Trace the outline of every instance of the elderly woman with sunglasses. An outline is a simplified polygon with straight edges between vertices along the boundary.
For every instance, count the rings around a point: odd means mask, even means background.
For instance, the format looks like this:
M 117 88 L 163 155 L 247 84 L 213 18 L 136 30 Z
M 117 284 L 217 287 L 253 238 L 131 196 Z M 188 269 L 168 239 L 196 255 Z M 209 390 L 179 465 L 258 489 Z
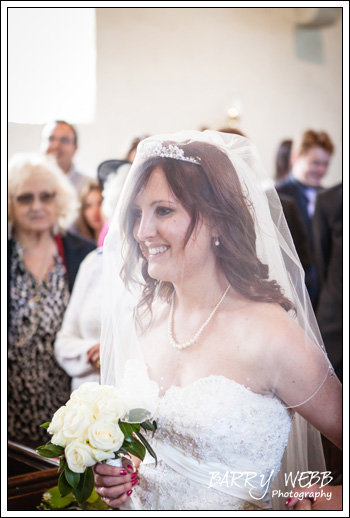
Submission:
M 9 164 L 8 181 L 8 219 L 10 236 L 8 249 L 8 439 L 34 447 L 47 441 L 46 432 L 40 425 L 48 420 L 54 411 L 68 400 L 70 393 L 70 377 L 58 366 L 53 353 L 53 343 L 62 321 L 80 262 L 95 247 L 90 243 L 65 231 L 76 216 L 78 204 L 74 188 L 59 167 L 48 156 L 20 154 L 13 157 Z

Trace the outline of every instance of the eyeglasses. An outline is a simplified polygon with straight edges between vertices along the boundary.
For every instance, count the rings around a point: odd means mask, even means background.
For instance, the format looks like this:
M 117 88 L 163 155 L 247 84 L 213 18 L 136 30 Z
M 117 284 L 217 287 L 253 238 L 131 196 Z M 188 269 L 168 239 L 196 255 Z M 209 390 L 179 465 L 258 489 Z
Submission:
M 50 136 L 48 139 L 50 143 L 53 143 L 57 141 L 61 143 L 62 144 L 75 144 L 75 140 L 68 137 L 60 137 Z
M 34 201 L 36 197 L 33 193 L 25 193 L 16 197 L 15 196 L 15 201 L 21 205 L 31 205 Z M 56 197 L 56 193 L 55 192 L 51 193 L 45 191 L 38 193 L 38 198 L 40 202 L 44 204 L 48 204 L 52 202 L 55 198 Z

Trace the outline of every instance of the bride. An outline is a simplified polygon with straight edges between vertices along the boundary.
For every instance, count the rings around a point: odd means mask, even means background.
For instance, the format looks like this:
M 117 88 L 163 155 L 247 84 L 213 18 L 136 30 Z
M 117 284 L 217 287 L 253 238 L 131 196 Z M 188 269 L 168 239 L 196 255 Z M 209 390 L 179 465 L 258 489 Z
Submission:
M 301 416 L 339 447 L 341 443 L 341 386 L 327 359 L 305 288 L 303 274 L 275 190 L 264 192 L 262 185 L 265 175 L 256 148 L 246 138 L 212 131 L 198 132 L 193 131 L 147 138 L 140 144 L 105 244 L 104 257 L 105 295 L 102 316 L 101 357 L 102 383 L 117 384 L 151 413 L 159 425 L 152 444 L 159 460 L 156 467 L 147 457 L 135 471 L 127 458 L 123 468 L 100 464 L 95 467 L 95 489 L 111 507 L 121 507 L 131 498 L 135 510 L 254 510 L 271 508 L 270 486 L 281 465 L 295 415 Z M 287 448 L 303 438 L 294 434 Z

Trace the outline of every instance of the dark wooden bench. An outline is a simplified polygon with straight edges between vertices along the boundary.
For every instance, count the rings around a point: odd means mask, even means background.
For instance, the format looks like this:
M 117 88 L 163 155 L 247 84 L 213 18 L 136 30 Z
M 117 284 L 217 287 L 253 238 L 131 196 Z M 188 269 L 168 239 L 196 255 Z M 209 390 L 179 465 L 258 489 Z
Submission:
M 37 454 L 35 450 L 14 442 L 8 441 L 8 457 L 7 461 L 8 473 L 8 511 L 14 511 L 37 510 L 37 507 L 40 503 L 44 492 L 51 487 L 57 485 L 58 477 L 58 465 L 59 463 L 57 459 L 46 459 Z

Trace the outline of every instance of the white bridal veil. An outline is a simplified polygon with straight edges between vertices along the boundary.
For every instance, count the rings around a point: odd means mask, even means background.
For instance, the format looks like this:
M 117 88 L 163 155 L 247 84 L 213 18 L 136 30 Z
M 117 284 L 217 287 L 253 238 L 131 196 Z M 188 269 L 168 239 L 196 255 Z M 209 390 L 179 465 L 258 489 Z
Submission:
M 135 260 L 133 274 L 135 282 L 126 286 L 120 275 L 125 260 L 129 260 L 131 248 L 135 245 L 129 241 L 122 226 L 129 207 L 130 197 L 137 181 L 145 167 L 163 158 L 188 161 L 195 168 L 206 168 L 200 152 L 196 153 L 196 143 L 212 145 L 224 153 L 233 167 L 227 170 L 227 175 L 237 174 L 245 200 L 254 220 L 256 254 L 260 261 L 268 267 L 269 279 L 277 282 L 286 298 L 292 302 L 296 311 L 289 311 L 290 317 L 298 323 L 304 336 L 305 357 L 309 363 L 310 387 L 308 394 L 301 395 L 296 387 L 295 398 L 285 406 L 292 408 L 297 407 L 313 397 L 322 385 L 329 374 L 330 368 L 318 327 L 305 286 L 303 269 L 298 257 L 276 192 L 273 188 L 265 191 L 267 175 L 263 167 L 258 151 L 252 143 L 244 137 L 212 131 L 183 131 L 172 135 L 159 135 L 147 138 L 139 144 L 135 160 L 130 170 L 117 206 L 104 246 L 102 323 L 101 346 L 101 381 L 106 384 L 121 385 L 127 360 L 143 358 L 138 342 L 138 329 L 135 323 L 134 310 L 142 294 L 143 286 L 142 266 L 145 260 L 141 255 Z M 319 433 L 314 430 L 301 418 L 297 417 L 293 424 L 290 443 L 283 461 L 281 473 L 297 470 L 324 470 L 322 449 Z M 149 396 L 141 390 L 139 395 L 140 405 Z M 277 384 L 280 373 L 274 372 L 270 374 Z M 277 478 L 274 482 L 275 486 L 283 483 Z M 311 456 L 314 464 L 310 465 Z

